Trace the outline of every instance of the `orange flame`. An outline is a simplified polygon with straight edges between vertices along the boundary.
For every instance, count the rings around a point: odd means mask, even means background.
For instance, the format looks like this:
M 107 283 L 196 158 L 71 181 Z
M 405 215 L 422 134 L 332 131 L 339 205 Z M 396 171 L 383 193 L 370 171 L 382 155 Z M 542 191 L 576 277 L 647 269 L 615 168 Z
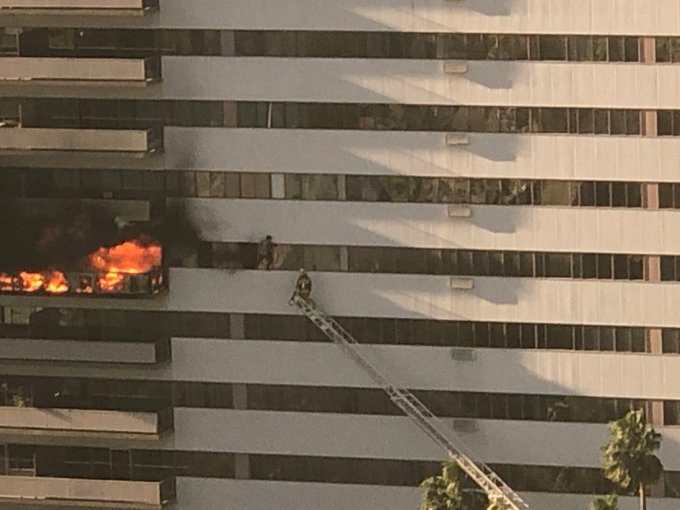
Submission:
M 43 288 L 45 281 L 45 276 L 40 273 L 35 273 L 21 272 L 19 276 L 22 282 L 22 290 L 25 292 L 35 292 Z
M 65 275 L 59 271 L 51 271 L 49 272 L 20 272 L 17 278 L 5 273 L 0 273 L 0 290 L 7 291 L 21 290 L 23 292 L 32 293 L 44 290 L 51 293 L 58 294 L 67 292 L 69 288 Z
M 13 278 L 9 275 L 2 273 L 0 273 L 0 290 L 5 291 L 9 291 L 13 290 Z
M 137 240 L 125 242 L 110 248 L 102 247 L 89 257 L 89 263 L 92 268 L 105 273 L 98 281 L 100 288 L 105 291 L 115 291 L 120 290 L 124 282 L 125 274 L 136 274 L 145 273 L 161 264 L 161 247 L 156 244 L 146 245 Z
M 50 293 L 56 294 L 60 294 L 68 292 L 69 288 L 68 283 L 64 274 L 58 271 L 55 271 L 50 274 L 46 280 L 45 285 L 45 290 Z
M 88 257 L 88 264 L 90 269 L 100 273 L 96 280 L 101 290 L 107 292 L 115 292 L 123 289 L 126 275 L 145 273 L 161 265 L 161 246 L 156 244 L 147 244 L 144 239 L 125 242 L 112 247 L 102 247 Z M 28 293 L 43 291 L 53 294 L 63 294 L 70 290 L 69 283 L 64 273 L 59 270 L 40 272 L 33 272 L 23 271 L 16 275 L 5 273 L 0 273 L 0 291 L 20 291 Z M 75 293 L 93 293 L 93 282 L 89 279 L 76 284 Z

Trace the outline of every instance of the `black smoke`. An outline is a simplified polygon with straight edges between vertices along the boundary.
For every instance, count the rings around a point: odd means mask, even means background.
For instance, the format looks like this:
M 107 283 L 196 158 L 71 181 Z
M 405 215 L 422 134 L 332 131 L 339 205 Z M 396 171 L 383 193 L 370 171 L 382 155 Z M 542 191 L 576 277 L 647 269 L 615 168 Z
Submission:
M 88 257 L 100 247 L 110 247 L 129 240 L 137 240 L 149 243 L 157 243 L 162 246 L 165 257 L 182 258 L 197 247 L 199 240 L 195 227 L 188 218 L 181 206 L 164 208 L 150 223 L 131 223 L 105 209 L 79 203 L 65 205 L 49 204 L 37 211 L 17 201 L 1 201 L 0 206 L 0 272 L 12 273 L 18 271 L 36 272 L 56 269 L 70 271 L 86 269 Z

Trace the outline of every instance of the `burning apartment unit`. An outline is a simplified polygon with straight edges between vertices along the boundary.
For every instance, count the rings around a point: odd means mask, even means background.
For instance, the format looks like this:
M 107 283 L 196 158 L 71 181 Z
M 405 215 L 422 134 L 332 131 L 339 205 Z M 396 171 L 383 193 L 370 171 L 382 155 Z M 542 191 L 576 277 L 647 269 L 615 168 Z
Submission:
M 652 488 L 650 509 L 676 510 L 680 493 L 678 360 L 680 321 L 674 311 L 680 298 L 680 180 L 676 163 L 680 152 L 680 6 L 674 1 L 561 0 L 311 0 L 0 0 L 0 509 L 38 506 L 194 510 L 244 509 L 412 510 L 419 506 L 419 482 L 437 472 L 444 455 L 402 417 L 387 397 L 288 302 L 300 267 L 311 275 L 314 301 L 362 343 L 361 350 L 432 409 L 534 509 L 572 510 L 614 489 L 600 474 L 599 448 L 606 438 L 606 423 L 638 407 L 663 435 L 664 478 Z M 272 251 L 262 263 L 257 243 L 271 235 Z M 636 504 L 622 493 L 621 508 Z
M 86 254 L 87 248 L 102 238 L 102 230 L 112 231 L 116 227 L 114 219 L 97 226 L 88 215 L 88 210 L 80 210 L 62 223 L 43 220 L 44 224 L 10 213 L 1 221 L 6 227 L 8 223 L 19 225 L 18 234 L 29 238 L 20 239 L 5 232 L 4 238 L 13 240 L 13 246 L 6 249 L 0 267 L 15 269 L 8 271 L 0 272 L 0 292 L 5 293 L 64 296 L 78 295 L 107 296 L 111 297 L 150 296 L 157 294 L 164 288 L 164 271 L 162 265 L 162 247 L 158 241 L 142 233 L 110 232 L 121 241 L 110 241 Z M 32 233 L 27 225 L 32 223 L 36 230 Z M 92 231 L 98 227 L 102 229 L 97 232 Z

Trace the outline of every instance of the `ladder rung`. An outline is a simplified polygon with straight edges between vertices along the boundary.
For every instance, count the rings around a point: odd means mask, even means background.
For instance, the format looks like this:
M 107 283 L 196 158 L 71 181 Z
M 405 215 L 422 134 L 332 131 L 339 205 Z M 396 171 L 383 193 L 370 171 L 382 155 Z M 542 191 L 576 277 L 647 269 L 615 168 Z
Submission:
M 432 439 L 445 449 L 453 460 L 486 492 L 489 497 L 501 499 L 512 510 L 530 510 L 527 504 L 494 472 L 486 464 L 474 461 L 463 452 L 463 448 L 454 437 L 453 432 L 424 404 L 408 390 L 390 383 L 388 378 L 360 353 L 359 344 L 340 324 L 295 294 L 291 301 L 324 333 L 335 343 L 389 395 L 392 401 Z

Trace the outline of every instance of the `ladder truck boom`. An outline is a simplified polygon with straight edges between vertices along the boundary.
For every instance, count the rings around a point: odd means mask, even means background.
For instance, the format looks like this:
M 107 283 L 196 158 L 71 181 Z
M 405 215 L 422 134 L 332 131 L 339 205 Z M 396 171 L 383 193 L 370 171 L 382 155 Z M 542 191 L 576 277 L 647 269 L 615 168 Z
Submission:
M 296 291 L 289 303 L 299 308 L 310 321 L 319 329 L 377 384 L 386 392 L 394 404 L 416 423 L 420 429 L 445 450 L 448 454 L 460 467 L 485 493 L 490 501 L 498 504 L 505 510 L 529 510 L 529 506 L 488 466 L 482 462 L 475 460 L 450 427 L 432 413 L 413 393 L 391 381 L 385 373 L 367 359 L 357 348 L 359 344 L 338 322 L 317 308 L 311 300 L 303 298 Z

